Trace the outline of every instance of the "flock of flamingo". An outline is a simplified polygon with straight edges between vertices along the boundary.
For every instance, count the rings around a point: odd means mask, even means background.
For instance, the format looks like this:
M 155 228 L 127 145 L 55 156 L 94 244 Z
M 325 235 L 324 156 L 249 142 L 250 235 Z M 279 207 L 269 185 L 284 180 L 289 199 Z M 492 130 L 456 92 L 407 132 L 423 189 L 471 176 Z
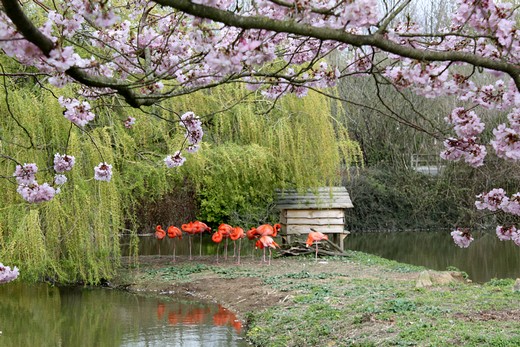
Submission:
M 263 263 L 267 262 L 269 266 L 271 262 L 272 249 L 281 248 L 274 240 L 281 228 L 281 224 L 263 224 L 257 227 L 253 227 L 246 232 L 239 226 L 234 227 L 228 224 L 222 223 L 211 237 L 212 241 L 218 244 L 217 249 L 217 264 L 219 260 L 219 251 L 220 243 L 225 239 L 225 258 L 227 261 L 227 255 L 228 239 L 233 240 L 234 250 L 234 255 L 237 259 L 237 264 L 240 264 L 240 260 L 241 240 L 246 237 L 250 240 L 255 241 L 254 248 L 263 250 Z M 167 236 L 172 239 L 182 239 L 183 231 L 188 234 L 189 240 L 189 260 L 192 260 L 192 237 L 197 234 L 200 234 L 201 241 L 198 255 L 202 256 L 202 233 L 209 232 L 213 230 L 204 223 L 199 221 L 193 221 L 186 224 L 182 224 L 180 229 L 175 226 L 169 226 L 165 232 L 160 224 L 156 226 L 155 237 L 159 242 Z M 316 260 L 318 256 L 318 245 L 319 241 L 328 239 L 327 235 L 317 231 L 311 231 L 308 235 L 306 243 L 307 247 L 311 247 L 314 243 L 316 247 Z M 176 262 L 176 242 L 173 242 L 173 261 Z M 269 250 L 269 256 L 266 262 L 266 249 Z M 236 244 L 238 240 L 238 251 Z

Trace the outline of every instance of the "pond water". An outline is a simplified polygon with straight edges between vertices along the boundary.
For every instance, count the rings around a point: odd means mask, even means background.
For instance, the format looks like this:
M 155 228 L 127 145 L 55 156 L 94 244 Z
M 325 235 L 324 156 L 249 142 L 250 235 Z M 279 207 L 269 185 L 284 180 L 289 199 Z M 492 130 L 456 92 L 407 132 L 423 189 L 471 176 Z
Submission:
M 405 263 L 423 266 L 437 270 L 446 270 L 450 265 L 468 273 L 470 279 L 476 282 L 486 282 L 494 278 L 500 279 L 505 278 L 520 278 L 520 248 L 510 241 L 500 241 L 493 232 L 484 232 L 472 233 L 475 240 L 468 248 L 462 249 L 455 245 L 449 232 L 368 232 L 364 233 L 353 233 L 345 239 L 345 248 L 364 252 Z
M 31 346 L 108 346 L 191 346 L 240 347 L 248 345 L 243 338 L 241 325 L 233 313 L 216 304 L 161 297 L 147 297 L 116 290 L 93 288 L 54 287 L 46 284 L 29 285 L 18 281 L 0 286 L 0 346 L 8 347 Z

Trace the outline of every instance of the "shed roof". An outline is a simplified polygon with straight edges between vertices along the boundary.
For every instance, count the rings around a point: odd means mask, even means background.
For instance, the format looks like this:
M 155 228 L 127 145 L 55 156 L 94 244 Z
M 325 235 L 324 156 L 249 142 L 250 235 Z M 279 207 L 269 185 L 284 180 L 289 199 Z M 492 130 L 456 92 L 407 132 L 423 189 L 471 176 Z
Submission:
M 353 205 L 348 192 L 345 187 L 323 187 L 309 190 L 302 192 L 294 190 L 277 191 L 277 195 L 276 204 L 279 209 L 331 209 L 336 208 L 341 209 L 354 207 Z

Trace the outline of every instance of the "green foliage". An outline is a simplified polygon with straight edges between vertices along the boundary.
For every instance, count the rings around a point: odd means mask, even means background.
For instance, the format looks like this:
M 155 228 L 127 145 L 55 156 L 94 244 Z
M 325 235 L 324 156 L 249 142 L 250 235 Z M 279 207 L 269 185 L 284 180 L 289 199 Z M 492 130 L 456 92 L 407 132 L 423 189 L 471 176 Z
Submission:
M 196 184 L 200 206 L 199 218 L 210 223 L 218 224 L 225 220 L 234 225 L 255 224 L 258 219 L 265 218 L 267 208 L 273 202 L 273 193 L 276 186 L 276 181 L 272 174 L 271 169 L 275 161 L 272 155 L 264 148 L 257 145 L 240 145 L 229 143 L 204 149 L 200 155 L 187 162 L 181 170 Z
M 9 113 L 5 102 L 0 105 L 0 111 L 5 115 L 0 121 L 2 136 L 0 140 L 0 153 L 15 158 L 22 163 L 35 162 L 39 168 L 37 179 L 39 183 L 53 181 L 52 161 L 55 153 L 67 153 L 76 157 L 76 164 L 73 170 L 66 174 L 68 181 L 52 201 L 33 205 L 28 204 L 17 194 L 14 179 L 0 179 L 0 189 L 4 192 L 0 201 L 0 258 L 4 263 L 19 267 L 23 278 L 30 280 L 48 280 L 71 283 L 81 282 L 96 283 L 103 279 L 112 277 L 120 262 L 119 236 L 130 219 L 128 213 L 144 197 L 159 196 L 171 188 L 176 181 L 163 167 L 159 168 L 154 159 L 142 161 L 143 152 L 156 150 L 156 141 L 173 142 L 165 132 L 156 135 L 157 124 L 143 121 L 138 130 L 129 130 L 136 136 L 128 136 L 122 122 L 129 115 L 136 115 L 137 111 L 131 110 L 120 114 L 118 110 L 103 108 L 96 109 L 97 118 L 87 133 L 71 126 L 69 121 L 60 116 L 63 112 L 56 100 L 50 93 L 24 88 L 12 88 L 8 87 Z M 114 164 L 114 176 L 110 183 L 93 181 L 93 168 L 103 161 Z M 0 176 L 12 177 L 16 163 L 4 158 L 0 171 Z M 2 101 L 7 97 L 2 93 Z
M 500 279 L 494 278 L 487 282 L 486 281 L 486 285 L 498 287 L 508 287 L 512 288 L 515 283 L 515 280 L 510 278 L 508 278 Z
M 335 120 L 334 113 L 342 112 L 340 105 L 317 93 L 312 93 L 305 98 L 299 99 L 293 96 L 287 96 L 277 101 L 274 105 L 264 100 L 248 98 L 244 89 L 235 88 L 225 88 L 217 97 L 213 94 L 205 95 L 205 102 L 198 108 L 206 108 L 210 105 L 230 104 L 238 99 L 244 102 L 230 110 L 217 115 L 209 120 L 209 135 L 213 144 L 205 147 L 195 160 L 188 161 L 183 170 L 184 174 L 196 183 L 200 205 L 199 218 L 214 223 L 225 221 L 231 224 L 251 226 L 261 222 L 275 221 L 279 217 L 273 214 L 273 193 L 276 188 L 294 188 L 301 189 L 340 184 L 342 167 L 357 164 L 360 160 L 361 154 L 357 143 L 350 140 L 346 128 Z
M 351 175 L 351 178 L 347 185 L 355 208 L 347 210 L 347 220 L 348 228 L 353 231 L 374 230 L 398 230 L 417 229 L 426 230 L 430 229 L 439 230 L 448 228 L 473 218 L 474 210 L 473 202 L 474 196 L 468 188 L 446 177 L 434 177 L 418 173 L 412 170 L 388 167 L 377 167 L 360 169 L 359 173 Z

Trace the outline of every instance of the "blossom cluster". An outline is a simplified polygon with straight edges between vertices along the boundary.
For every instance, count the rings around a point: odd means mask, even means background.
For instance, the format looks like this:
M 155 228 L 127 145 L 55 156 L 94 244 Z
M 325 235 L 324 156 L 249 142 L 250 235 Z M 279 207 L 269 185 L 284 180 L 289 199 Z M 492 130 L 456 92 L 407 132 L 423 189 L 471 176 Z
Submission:
M 202 140 L 204 133 L 202 127 L 202 123 L 199 117 L 192 112 L 185 112 L 180 118 L 179 124 L 185 129 L 185 137 L 188 144 L 185 150 L 189 153 L 193 153 L 197 152 L 200 147 L 200 143 Z M 177 151 L 172 155 L 168 155 L 164 160 L 165 165 L 169 168 L 177 167 L 183 165 L 186 159 L 183 155 L 181 151 Z
M 21 195 L 24 200 L 31 203 L 38 203 L 51 200 L 56 194 L 60 193 L 61 188 L 67 181 L 67 177 L 63 174 L 71 170 L 75 164 L 75 157 L 71 155 L 56 153 L 54 157 L 54 167 L 55 174 L 52 185 L 48 183 L 39 184 L 36 179 L 36 175 L 38 168 L 35 163 L 26 163 L 22 165 L 17 165 L 13 174 L 18 184 L 17 192 Z M 101 163 L 94 168 L 94 179 L 104 181 L 110 181 L 112 176 L 112 166 L 105 163 Z
M 454 109 L 450 115 L 444 120 L 452 125 L 457 136 L 456 138 L 449 138 L 444 141 L 445 150 L 441 154 L 442 159 L 457 161 L 463 157 L 469 165 L 476 167 L 481 166 L 487 153 L 485 146 L 481 144 L 478 144 L 478 140 L 477 136 L 484 130 L 485 125 L 473 110 L 466 110 L 463 106 Z
M 520 192 L 514 194 L 510 197 L 508 197 L 505 191 L 501 188 L 496 188 L 486 193 L 482 193 L 477 196 L 477 200 L 475 203 L 476 208 L 480 210 L 486 209 L 494 212 L 500 210 L 506 213 L 511 214 L 516 216 L 520 216 Z
M 520 233 L 514 225 L 509 225 L 511 226 L 497 226 L 496 231 L 497 237 L 502 241 L 512 240 L 517 246 L 520 246 Z
M 75 162 L 75 158 L 69 155 L 56 153 L 54 157 L 54 169 L 56 173 L 53 186 L 48 183 L 39 184 L 36 179 L 36 173 L 38 172 L 38 168 L 36 164 L 32 163 L 21 165 L 17 165 L 13 174 L 18 184 L 17 192 L 28 202 L 33 203 L 37 203 L 51 200 L 54 196 L 60 192 L 60 187 L 67 182 L 67 177 L 61 173 L 69 171 L 73 168 Z
M 109 182 L 111 180 L 112 176 L 112 165 L 108 164 L 105 162 L 100 162 L 94 169 L 94 174 L 95 172 L 94 179 L 96 180 Z
M 493 130 L 494 139 L 490 142 L 498 157 L 508 160 L 520 160 L 520 107 L 512 110 L 512 112 L 508 114 L 509 126 L 508 128 L 506 124 L 501 124 Z
M 17 192 L 27 201 L 31 203 L 37 203 L 51 200 L 56 193 L 55 189 L 47 183 L 39 184 L 37 183 L 35 174 L 38 170 L 36 163 L 26 163 L 23 165 L 17 165 L 13 174 L 18 184 Z
M 480 210 L 486 209 L 493 212 L 500 211 L 516 216 L 520 216 L 520 193 L 515 193 L 510 198 L 502 188 L 495 188 L 488 192 L 477 195 L 477 200 L 475 203 L 476 208 Z M 496 226 L 496 232 L 497 236 L 501 241 L 512 240 L 516 245 L 520 246 L 520 231 L 515 227 L 517 226 L 511 224 L 507 226 L 502 225 Z
M 471 235 L 468 229 L 464 228 L 457 228 L 451 232 L 451 235 L 454 241 L 459 247 L 464 248 L 468 248 L 471 243 L 474 239 Z
M 90 105 L 87 101 L 80 102 L 79 100 L 70 98 L 59 97 L 58 100 L 61 106 L 66 108 L 66 111 L 64 112 L 64 116 L 73 123 L 80 127 L 84 127 L 86 125 L 95 118 L 95 114 L 90 111 Z
M 4 266 L 1 262 L 0 264 L 0 284 L 2 284 L 10 282 L 16 279 L 19 275 L 19 270 L 16 266 L 12 269 L 8 266 Z

